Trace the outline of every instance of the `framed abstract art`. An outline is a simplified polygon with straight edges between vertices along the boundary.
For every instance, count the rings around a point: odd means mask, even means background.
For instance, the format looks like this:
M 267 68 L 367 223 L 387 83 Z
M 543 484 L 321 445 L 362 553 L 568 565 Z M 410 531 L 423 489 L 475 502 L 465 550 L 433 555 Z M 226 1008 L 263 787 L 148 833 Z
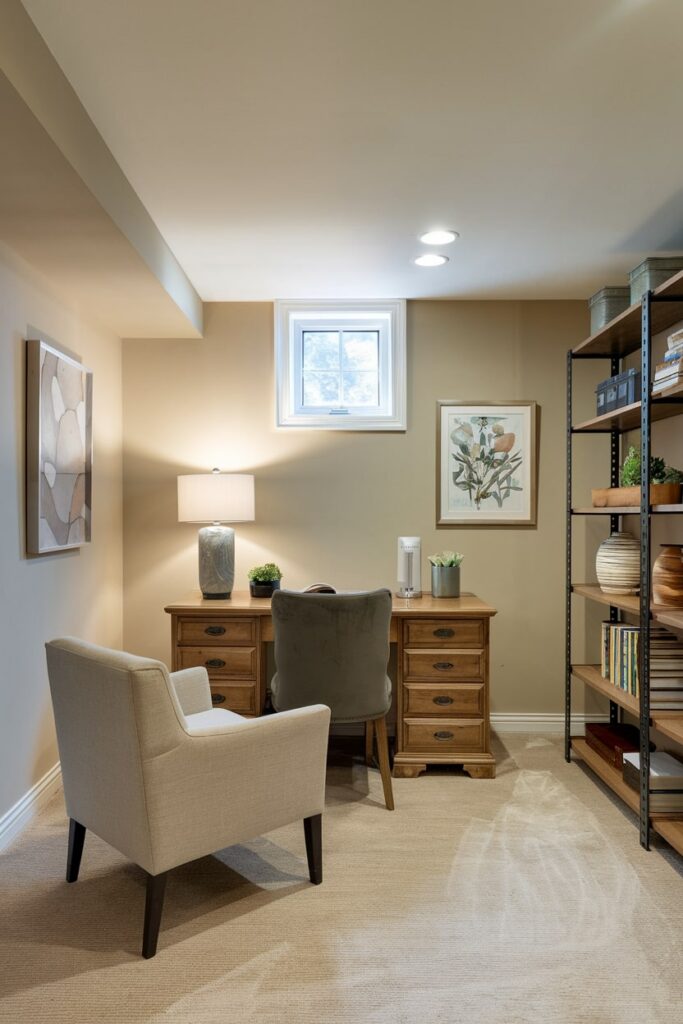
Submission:
M 76 359 L 41 339 L 31 339 L 27 341 L 26 448 L 26 493 L 27 553 L 35 555 L 52 553 L 78 547 L 90 541 L 91 535 L 92 451 L 92 373 Z
M 462 402 L 445 400 L 437 402 L 437 526 L 488 525 L 534 525 L 536 521 L 537 481 L 537 404 L 530 401 L 489 402 L 485 401 Z

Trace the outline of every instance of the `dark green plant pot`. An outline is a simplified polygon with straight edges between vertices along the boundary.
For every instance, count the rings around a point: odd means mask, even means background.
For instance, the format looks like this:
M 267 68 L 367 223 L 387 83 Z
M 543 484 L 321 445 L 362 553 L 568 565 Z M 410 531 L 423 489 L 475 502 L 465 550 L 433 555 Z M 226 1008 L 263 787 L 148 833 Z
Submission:
M 273 580 L 275 581 L 263 582 L 250 581 L 250 593 L 252 597 L 261 598 L 271 598 L 274 591 L 280 589 L 280 580 Z

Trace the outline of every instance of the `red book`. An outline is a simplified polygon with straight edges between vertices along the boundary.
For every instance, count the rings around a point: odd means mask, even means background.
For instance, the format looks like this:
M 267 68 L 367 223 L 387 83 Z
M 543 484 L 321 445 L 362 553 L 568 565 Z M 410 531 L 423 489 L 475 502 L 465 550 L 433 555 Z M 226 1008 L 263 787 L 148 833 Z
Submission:
M 607 723 L 590 723 L 586 725 L 585 736 L 588 745 L 605 760 L 621 772 L 623 768 L 623 753 L 631 753 L 640 751 L 639 731 L 636 726 L 624 724 L 611 725 Z

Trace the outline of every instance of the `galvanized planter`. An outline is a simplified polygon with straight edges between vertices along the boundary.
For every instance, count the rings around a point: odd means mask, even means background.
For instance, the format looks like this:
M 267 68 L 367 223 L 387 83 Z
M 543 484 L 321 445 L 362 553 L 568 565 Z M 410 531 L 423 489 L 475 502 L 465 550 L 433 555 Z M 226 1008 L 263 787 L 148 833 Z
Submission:
M 653 290 L 683 269 L 683 257 L 648 257 L 629 273 L 631 303 L 640 302 L 644 294 L 649 290 Z
M 431 566 L 431 584 L 432 596 L 436 598 L 451 598 L 460 596 L 460 566 L 452 566 L 448 567 L 440 566 Z
M 629 287 L 604 287 L 590 297 L 589 301 L 591 334 L 595 334 L 614 318 L 627 309 L 631 302 Z

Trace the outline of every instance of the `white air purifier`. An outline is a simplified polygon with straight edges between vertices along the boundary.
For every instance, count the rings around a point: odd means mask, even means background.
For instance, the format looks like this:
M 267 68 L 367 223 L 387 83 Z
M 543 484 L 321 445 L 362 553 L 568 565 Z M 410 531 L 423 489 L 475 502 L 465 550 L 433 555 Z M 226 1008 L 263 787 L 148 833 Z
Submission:
M 422 596 L 421 585 L 421 539 L 417 537 L 398 537 L 397 580 L 398 584 L 397 595 L 403 598 L 414 598 Z

